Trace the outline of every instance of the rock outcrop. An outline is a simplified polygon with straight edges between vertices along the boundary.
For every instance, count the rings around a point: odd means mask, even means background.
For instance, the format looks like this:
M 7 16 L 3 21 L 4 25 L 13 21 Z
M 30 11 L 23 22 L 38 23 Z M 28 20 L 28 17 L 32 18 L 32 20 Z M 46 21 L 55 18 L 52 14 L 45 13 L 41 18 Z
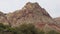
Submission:
M 54 19 L 52 19 L 52 17 L 50 16 L 47 11 L 43 8 L 38 3 L 31 3 L 31 2 L 28 2 L 21 10 L 17 10 L 15 12 L 4 15 L 4 17 L 0 16 L 1 17 L 0 20 L 1 23 L 3 21 L 4 24 L 5 22 L 7 23 L 13 27 L 19 26 L 20 24 L 22 24 L 22 23 L 27 23 L 28 24 L 28 23 L 31 23 L 37 26 L 35 26 L 40 28 L 46 31 L 46 29 L 57 30 L 57 31 L 60 31 L 60 28 L 58 27 L 58 24 L 55 23 L 58 23 Z M 2 18 L 4 18 L 2 19 Z M 4 19 L 5 19 L 5 20 Z M 4 20 L 4 21 L 3 20 Z
M 60 17 L 54 18 L 54 19 L 57 23 L 59 27 L 60 25 Z
M 22 23 L 39 23 L 37 22 L 44 23 L 53 23 L 52 19 L 48 13 L 47 13 L 45 9 L 40 7 L 38 3 L 32 3 L 28 2 L 21 10 L 16 10 L 14 13 L 8 14 L 7 18 L 10 22 L 11 24 L 12 22 L 13 26 L 15 26 Z
M 7 20 L 7 17 L 5 15 L 7 14 L 5 14 L 0 11 L 0 23 L 2 23 L 6 25 L 8 25 L 9 24 Z

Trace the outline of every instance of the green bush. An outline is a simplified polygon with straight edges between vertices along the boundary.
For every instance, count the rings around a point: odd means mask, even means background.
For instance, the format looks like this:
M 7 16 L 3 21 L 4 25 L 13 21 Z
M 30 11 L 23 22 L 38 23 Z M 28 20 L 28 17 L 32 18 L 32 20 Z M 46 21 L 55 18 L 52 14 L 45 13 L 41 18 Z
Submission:
M 37 29 L 38 28 L 34 28 L 36 27 L 32 24 L 21 24 L 23 25 L 19 25 L 21 26 L 17 28 L 19 34 L 21 33 L 22 34 L 38 34 Z
M 17 33 L 20 34 L 44 34 L 44 31 L 39 31 L 41 30 L 37 28 L 32 24 L 21 24 L 23 25 L 19 25 L 21 26 L 16 29 L 18 30 Z
M 47 33 L 48 34 L 60 34 L 60 33 L 53 30 L 52 30 Z
M 0 31 L 2 31 L 6 28 L 5 27 L 1 22 L 0 24 Z

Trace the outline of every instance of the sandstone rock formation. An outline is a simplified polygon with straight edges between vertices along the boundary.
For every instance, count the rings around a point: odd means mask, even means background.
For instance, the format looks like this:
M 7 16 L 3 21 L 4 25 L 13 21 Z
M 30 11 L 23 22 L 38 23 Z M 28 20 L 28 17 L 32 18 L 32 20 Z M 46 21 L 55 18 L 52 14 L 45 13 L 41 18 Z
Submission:
M 1 17 L 0 20 L 1 24 L 2 22 L 5 23 L 6 22 L 7 23 L 13 27 L 19 26 L 20 24 L 25 23 L 34 23 L 32 24 L 36 25 L 36 27 L 38 27 L 46 31 L 46 29 L 49 30 L 49 29 L 52 30 L 60 31 L 60 28 L 55 20 L 53 19 L 52 18 L 48 13 L 49 12 L 45 12 L 47 11 L 38 4 L 39 3 L 33 3 L 29 2 L 20 10 L 16 10 L 15 12 L 4 15 L 4 17 L 2 16 L 0 16 Z M 2 13 L 2 15 L 3 15 L 3 14 Z
M 18 10 L 11 14 L 7 14 L 9 15 L 7 17 L 11 24 L 11 21 L 13 25 L 14 23 L 13 27 L 15 25 L 16 27 L 17 24 L 26 23 L 39 23 L 37 22 L 44 23 L 53 23 L 52 19 L 48 13 L 47 13 L 45 9 L 40 7 L 38 3 L 32 3 L 28 2 L 21 10 Z

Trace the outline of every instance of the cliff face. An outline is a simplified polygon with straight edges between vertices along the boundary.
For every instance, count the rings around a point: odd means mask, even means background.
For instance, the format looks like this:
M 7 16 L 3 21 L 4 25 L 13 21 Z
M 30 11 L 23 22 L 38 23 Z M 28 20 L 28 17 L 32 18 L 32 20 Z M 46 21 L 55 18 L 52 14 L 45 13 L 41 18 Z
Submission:
M 5 22 L 7 23 L 13 27 L 19 26 L 20 24 L 22 24 L 22 23 L 32 23 L 37 26 L 35 26 L 40 28 L 40 27 L 45 30 L 45 29 L 48 29 L 49 28 L 49 29 L 58 30 L 60 31 L 60 30 L 57 25 L 56 22 L 50 16 L 46 11 L 44 8 L 40 7 L 38 3 L 30 3 L 29 1 L 21 10 L 17 10 L 15 12 L 4 15 L 4 17 L 0 16 L 0 17 L 2 17 L 2 18 L 0 18 L 0 21 L 2 23 L 2 20 L 4 24 Z M 2 19 L 2 18 L 4 18 Z M 5 19 L 5 20 L 4 19 Z M 3 20 L 4 20 L 4 21 Z

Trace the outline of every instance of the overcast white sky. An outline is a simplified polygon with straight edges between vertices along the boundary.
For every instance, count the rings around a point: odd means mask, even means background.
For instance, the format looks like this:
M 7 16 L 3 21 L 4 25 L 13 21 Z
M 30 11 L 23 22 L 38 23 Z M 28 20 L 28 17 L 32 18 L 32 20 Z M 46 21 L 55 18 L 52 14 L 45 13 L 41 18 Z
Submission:
M 41 7 L 45 8 L 48 13 L 54 18 L 56 17 L 60 17 L 60 0 L 0 0 L 0 11 L 1 11 L 5 13 L 12 12 L 18 9 L 20 9 L 28 2 L 38 2 Z

